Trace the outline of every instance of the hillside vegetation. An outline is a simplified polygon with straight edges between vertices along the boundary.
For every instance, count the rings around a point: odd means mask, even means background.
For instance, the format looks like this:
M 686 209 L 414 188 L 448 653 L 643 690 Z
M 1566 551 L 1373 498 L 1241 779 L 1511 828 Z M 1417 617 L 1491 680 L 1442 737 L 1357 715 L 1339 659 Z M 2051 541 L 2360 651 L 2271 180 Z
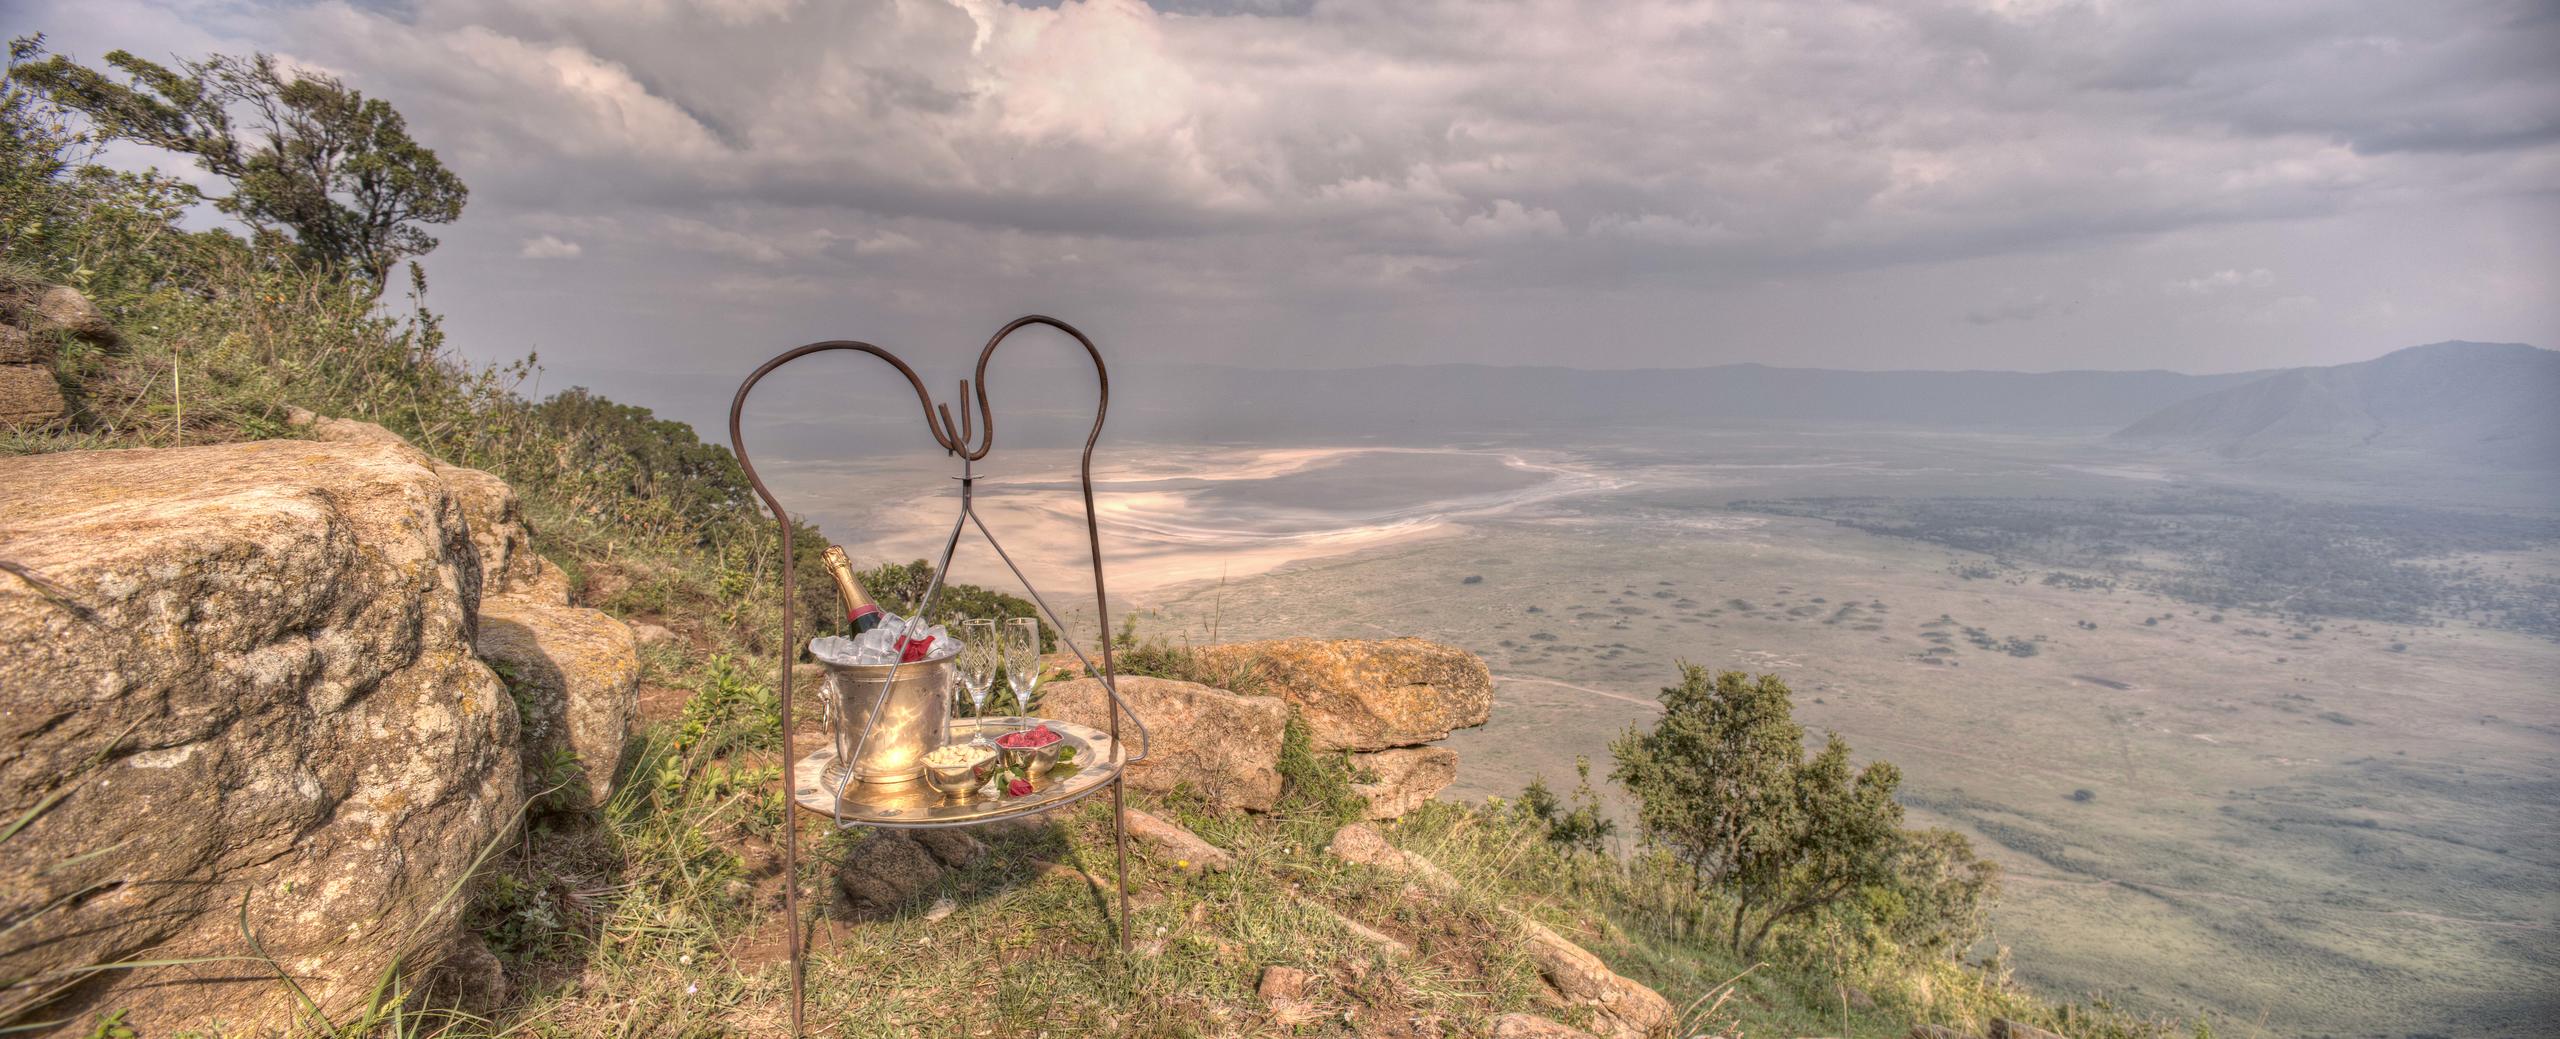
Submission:
M 1594 850 L 1593 819 L 1540 792 L 1518 802 L 1426 806 L 1387 835 L 1455 878 L 1455 887 L 1416 891 L 1411 878 L 1326 854 L 1327 841 L 1356 810 L 1343 760 L 1299 750 L 1283 761 L 1289 793 L 1271 814 L 1220 812 L 1181 794 L 1144 803 L 1234 857 L 1223 871 L 1157 853 L 1133 856 L 1138 954 L 1124 958 L 1092 877 L 1109 875 L 1106 809 L 1095 803 L 1049 825 L 1008 830 L 920 895 L 880 914 L 851 911 L 835 871 L 877 837 L 826 829 L 782 802 L 774 661 L 835 613 L 818 567 L 802 566 L 805 629 L 777 642 L 779 545 L 729 453 L 681 425 L 577 389 L 534 401 L 520 394 L 535 361 L 475 367 L 451 352 L 414 265 L 401 278 L 379 244 L 329 249 L 277 199 L 207 199 L 168 175 L 116 173 L 87 162 L 102 126 L 53 105 L 68 90 L 97 88 L 56 64 L 52 79 L 22 75 L 41 51 L 21 40 L 0 106 L 0 278 L 13 293 L 63 283 L 89 295 L 121 334 L 111 345 L 66 338 L 51 365 L 71 408 L 62 419 L 0 438 L 5 454 L 174 446 L 301 435 L 293 409 L 378 423 L 440 458 L 502 475 L 520 495 L 543 552 L 571 576 L 576 601 L 676 632 L 644 653 L 642 744 L 609 802 L 591 809 L 537 801 L 519 839 L 494 856 L 473 887 L 472 927 L 498 950 L 503 976 L 462 997 L 422 962 L 358 1020 L 310 1021 L 310 1035 L 659 1036 L 779 1035 L 786 1019 L 784 884 L 806 892 L 811 1031 L 831 1035 L 1484 1035 L 1497 1014 L 1535 1005 L 1538 976 L 1519 949 L 1529 920 L 1566 934 L 1672 1000 L 1690 1031 L 1738 1035 L 1895 1035 L 1924 1020 L 1979 1031 L 1996 1016 L 2040 1023 L 2080 1036 L 2159 1036 L 2170 1027 L 2095 1005 L 2048 1004 L 2008 984 L 2001 951 L 1912 923 L 1949 919 L 1892 897 L 1866 842 L 1836 845 L 1848 858 L 1703 859 L 1668 846 L 1627 859 Z M 1842 747 L 1811 762 L 1806 819 L 1853 818 L 1869 829 L 1899 821 L 1875 764 L 1851 777 Z M 1274 965 L 1308 972 L 1307 1013 L 1284 1021 L 1253 990 L 1258 971 Z M 185 231 L 179 217 L 210 200 L 254 232 Z M 1200 676 L 1186 651 L 1140 645 L 1132 658 L 1158 673 Z M 795 813 L 808 836 L 801 877 L 784 877 L 776 850 Z M 54 1033 L 132 1036 L 112 1008 Z M 1701 882 L 1708 861 L 1735 866 L 1736 888 Z M 194 69 L 257 78 L 264 61 Z M 813 561 L 822 539 L 798 528 L 801 558 Z M 413 170 L 434 164 L 412 142 L 402 153 Z M 1357 918 L 1392 940 L 1382 945 L 1343 922 Z M 1799 907 L 1807 883 L 1838 898 Z M 1655 768 L 1643 782 L 1662 790 L 1680 780 Z M 253 159 L 235 187 L 258 191 Z

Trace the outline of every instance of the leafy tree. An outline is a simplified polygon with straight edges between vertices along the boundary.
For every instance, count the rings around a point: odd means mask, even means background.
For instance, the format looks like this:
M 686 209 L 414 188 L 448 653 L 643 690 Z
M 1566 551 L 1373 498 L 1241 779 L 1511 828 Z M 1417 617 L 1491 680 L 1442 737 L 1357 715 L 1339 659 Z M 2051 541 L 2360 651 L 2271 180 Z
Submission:
M 27 71 L 43 63 L 44 37 L 34 34 L 9 41 L 6 74 L 0 74 L 0 259 L 25 273 L 78 286 L 111 308 L 120 298 L 197 272 L 208 256 L 199 245 L 238 246 L 237 238 L 217 232 L 193 235 L 175 223 L 202 195 L 180 181 L 153 173 L 131 173 L 99 167 L 94 161 L 99 142 L 46 93 L 27 80 Z
M 74 151 L 85 143 L 63 120 L 46 98 L 26 84 L 20 72 L 43 52 L 41 36 L 26 36 L 10 41 L 7 77 L 0 80 L 0 174 L 0 255 L 17 256 L 42 250 L 39 238 L 57 219 L 60 194 L 54 189 L 74 167 Z
M 1786 920 L 1839 903 L 1855 893 L 1894 881 L 1903 841 L 1902 810 L 1893 795 L 1901 777 L 1893 765 L 1880 761 L 1852 771 L 1848 746 L 1834 733 L 1809 761 L 1803 753 L 1803 729 L 1791 718 L 1791 692 L 1775 675 L 1710 674 L 1705 668 L 1682 662 L 1682 682 L 1661 692 L 1664 715 L 1649 732 L 1630 728 L 1612 747 L 1618 765 L 1612 776 L 1639 799 L 1639 822 L 1647 839 L 1688 865 L 1702 886 L 1722 886 L 1735 898 L 1729 936 L 1733 948 L 1749 957 Z
M 1755 956 L 1772 929 L 1787 919 L 1837 903 L 1861 888 L 1892 883 L 1902 840 L 1902 808 L 1893 796 L 1900 779 L 1898 768 L 1881 760 L 1851 772 L 1848 746 L 1835 733 L 1828 736 L 1824 748 L 1794 771 L 1792 808 L 1732 876 L 1737 902 L 1732 931 L 1735 948 L 1745 956 Z M 1745 941 L 1744 929 L 1754 915 L 1758 920 Z
M 1664 713 L 1651 732 L 1631 729 L 1611 745 L 1616 766 L 1610 777 L 1638 798 L 1638 826 L 1649 842 L 1667 849 L 1691 868 L 1700 886 L 1718 886 L 1751 861 L 1783 849 L 1793 808 L 1793 774 L 1802 756 L 1802 729 L 1792 721 L 1788 689 L 1775 675 L 1753 679 L 1739 671 L 1712 675 L 1706 668 L 1683 661 L 1681 683 L 1661 690 Z
M 105 59 L 127 82 L 58 55 L 13 69 L 13 78 L 45 93 L 57 104 L 86 115 L 102 138 L 135 142 L 190 156 L 199 167 L 231 183 L 233 193 L 214 204 L 255 229 L 263 245 L 287 245 L 303 262 L 352 275 L 371 298 L 378 298 L 397 264 L 438 244 L 420 225 L 448 223 L 459 217 L 468 194 L 463 183 L 408 134 L 404 118 L 385 101 L 370 99 L 324 73 L 282 68 L 272 55 L 216 56 L 170 68 L 118 49 Z

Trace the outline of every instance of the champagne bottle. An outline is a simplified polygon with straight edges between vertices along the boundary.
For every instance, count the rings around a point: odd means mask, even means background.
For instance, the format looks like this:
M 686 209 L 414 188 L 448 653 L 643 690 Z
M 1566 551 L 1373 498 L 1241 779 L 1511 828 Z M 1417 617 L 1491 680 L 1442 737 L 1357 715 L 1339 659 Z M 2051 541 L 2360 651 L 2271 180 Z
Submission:
M 834 580 L 853 632 L 857 636 L 879 625 L 886 617 L 885 613 L 864 589 L 855 575 L 848 555 L 840 546 L 830 544 L 824 553 L 821 561 Z

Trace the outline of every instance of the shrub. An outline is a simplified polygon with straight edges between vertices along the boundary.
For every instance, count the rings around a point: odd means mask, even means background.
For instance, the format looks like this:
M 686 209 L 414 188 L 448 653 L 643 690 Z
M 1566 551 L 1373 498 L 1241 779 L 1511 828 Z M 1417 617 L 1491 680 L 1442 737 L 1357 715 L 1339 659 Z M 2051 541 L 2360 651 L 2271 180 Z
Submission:
M 1543 777 L 1534 778 L 1520 796 L 1519 805 L 1539 821 L 1549 842 L 1572 851 L 1597 854 L 1606 851 L 1608 839 L 1616 833 L 1616 823 L 1604 814 L 1600 803 L 1590 784 L 1590 761 L 1577 756 L 1576 767 L 1578 781 L 1569 803 L 1558 798 L 1545 784 Z
M 1803 748 L 1804 730 L 1791 719 L 1791 691 L 1774 675 L 1716 674 L 1684 661 L 1681 683 L 1662 690 L 1663 716 L 1650 731 L 1630 729 L 1611 746 L 1618 765 L 1612 776 L 1638 800 L 1638 820 L 1646 839 L 1686 867 L 1697 887 L 1722 891 L 1732 899 L 1726 942 L 1744 956 L 1753 956 L 1780 925 L 1821 914 L 1858 911 L 1888 931 L 1962 946 L 1979 932 L 1974 920 L 1993 893 L 1995 875 L 1960 835 L 1944 831 L 1913 833 L 1902 829 L 1898 769 L 1880 760 L 1852 770 L 1848 745 L 1835 733 L 1808 759 Z
M 1043 653 L 1055 651 L 1058 633 L 1041 617 L 1037 604 L 1026 598 L 971 584 L 947 583 L 937 594 L 930 622 L 949 625 L 962 618 L 1034 618 L 1040 621 L 1040 648 Z M 886 609 L 902 615 L 913 615 L 934 578 L 935 568 L 929 561 L 918 559 L 906 564 L 884 564 L 857 575 L 865 590 Z

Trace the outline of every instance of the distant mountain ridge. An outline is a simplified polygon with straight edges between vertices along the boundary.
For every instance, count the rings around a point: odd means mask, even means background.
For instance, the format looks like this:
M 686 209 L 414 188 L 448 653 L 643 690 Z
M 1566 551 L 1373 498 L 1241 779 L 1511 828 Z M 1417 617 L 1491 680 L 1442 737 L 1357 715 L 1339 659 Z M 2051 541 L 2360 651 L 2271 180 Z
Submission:
M 2446 461 L 2514 469 L 2560 469 L 2560 353 L 2523 344 L 2450 341 L 2403 349 L 2369 361 L 2334 366 L 2290 369 L 2167 406 L 2115 433 L 2117 440 L 2204 450 L 2234 458 L 2302 458 L 2397 455 L 2413 461 Z

